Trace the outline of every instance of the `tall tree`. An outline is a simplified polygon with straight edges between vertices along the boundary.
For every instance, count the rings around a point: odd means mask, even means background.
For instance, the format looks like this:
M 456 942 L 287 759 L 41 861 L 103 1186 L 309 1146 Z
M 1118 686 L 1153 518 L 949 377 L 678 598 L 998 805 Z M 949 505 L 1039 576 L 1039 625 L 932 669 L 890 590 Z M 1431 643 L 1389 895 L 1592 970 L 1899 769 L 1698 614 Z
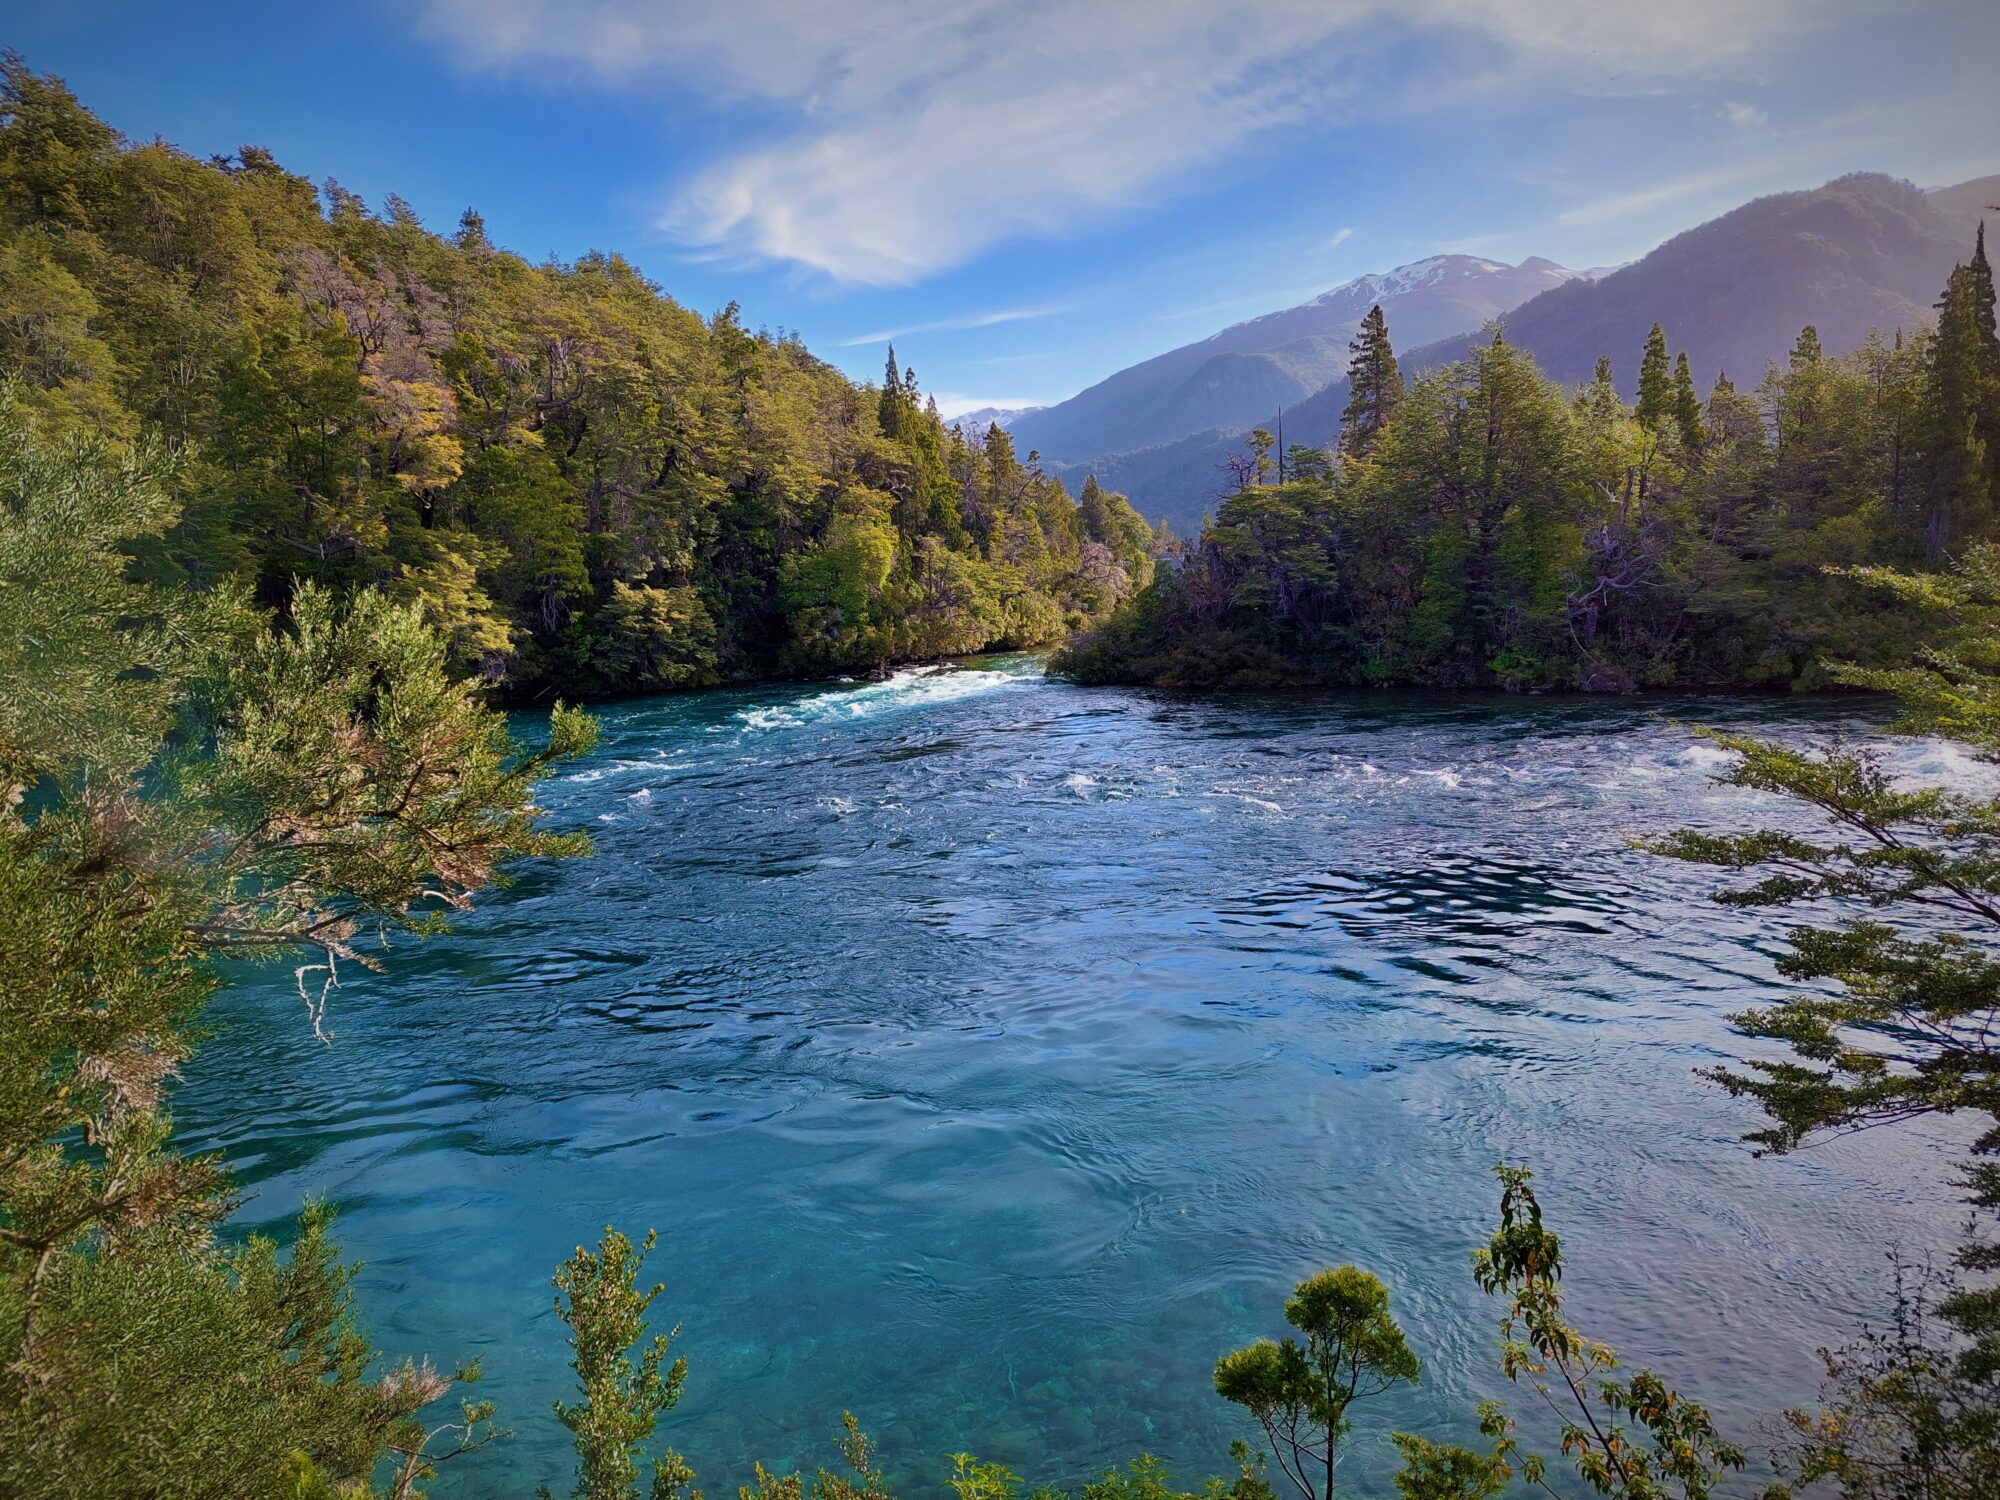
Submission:
M 1673 380 L 1674 408 L 1674 421 L 1682 443 L 1687 452 L 1692 453 L 1699 449 L 1704 439 L 1700 399 L 1693 383 L 1687 354 L 1683 351 L 1676 356 Z
M 1927 393 L 1928 417 L 1922 480 L 1926 508 L 1925 539 L 1932 553 L 1941 554 L 1993 516 L 1995 479 L 2000 476 L 2000 343 L 1996 343 L 1994 279 L 1986 253 L 1982 223 L 1971 260 L 1953 270 L 1938 306 Z
M 878 400 L 878 419 L 881 430 L 885 435 L 893 438 L 901 435 L 904 410 L 906 404 L 903 382 L 892 342 L 888 347 L 882 388 Z
M 1641 425 L 1654 434 L 1664 434 L 1674 417 L 1673 391 L 1668 346 L 1661 324 L 1654 323 L 1650 330 L 1641 363 L 1635 415 Z
M 1357 337 L 1350 342 L 1349 399 L 1342 416 L 1340 451 L 1356 461 L 1368 457 L 1406 394 L 1405 384 L 1396 360 L 1381 307 L 1378 303 L 1365 315 Z

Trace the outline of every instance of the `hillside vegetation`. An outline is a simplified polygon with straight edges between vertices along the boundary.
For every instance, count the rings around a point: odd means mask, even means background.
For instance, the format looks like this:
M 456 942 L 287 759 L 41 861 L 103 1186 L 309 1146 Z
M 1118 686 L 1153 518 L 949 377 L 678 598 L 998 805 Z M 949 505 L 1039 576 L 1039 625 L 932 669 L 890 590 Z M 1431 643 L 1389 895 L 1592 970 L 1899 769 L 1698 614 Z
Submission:
M 870 668 L 888 662 L 1049 643 L 1100 617 L 1148 576 L 1147 531 L 1122 504 L 1100 497 L 1080 511 L 1058 482 L 1019 462 L 1004 431 L 969 445 L 892 365 L 881 388 L 857 386 L 789 336 L 745 329 L 733 305 L 706 319 L 676 304 L 615 254 L 537 265 L 493 246 L 471 210 L 450 239 L 428 232 L 397 198 L 379 215 L 331 181 L 320 191 L 255 147 L 204 162 L 162 142 L 127 143 L 61 86 L 9 58 L 0 90 L 0 374 L 17 383 L 22 410 L 46 436 L 86 432 L 165 448 L 181 517 L 143 558 L 150 579 L 199 586 L 237 577 L 282 610 L 301 581 L 347 590 L 373 584 L 421 611 L 449 641 L 452 662 L 521 697 L 558 689 L 573 696 Z
M 1993 280 L 1982 234 L 1944 289 L 1937 326 L 1832 357 L 1809 325 L 1753 393 L 1718 375 L 1704 400 L 1657 323 L 1638 354 L 1638 403 L 1623 401 L 1607 357 L 1574 393 L 1549 379 L 1503 331 L 1406 387 L 1381 319 L 1357 341 L 1337 452 L 1295 446 L 1281 463 L 1269 433 L 1259 431 L 1236 470 L 1238 486 L 1182 565 L 1059 661 L 1080 680 L 1230 686 L 1395 684 L 1526 689 L 1816 685 L 1826 658 L 1883 663 L 1909 654 L 1909 615 L 1862 591 L 1851 570 L 1881 565 L 1924 568 L 1994 536 L 2000 455 L 2000 347 L 1995 344 Z

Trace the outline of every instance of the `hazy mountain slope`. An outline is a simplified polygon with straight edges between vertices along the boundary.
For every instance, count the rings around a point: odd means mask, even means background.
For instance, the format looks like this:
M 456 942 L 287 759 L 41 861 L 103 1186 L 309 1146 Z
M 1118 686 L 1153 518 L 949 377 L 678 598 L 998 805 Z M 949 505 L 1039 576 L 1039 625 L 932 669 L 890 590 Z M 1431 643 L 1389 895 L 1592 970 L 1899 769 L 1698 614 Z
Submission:
M 1599 355 L 1611 356 L 1621 389 L 1633 391 L 1639 354 L 1651 323 L 1661 321 L 1675 350 L 1685 348 L 1703 389 L 1721 370 L 1744 384 L 1755 384 L 1770 361 L 1785 354 L 1804 325 L 1814 325 L 1829 353 L 1856 349 L 1873 330 L 1888 334 L 1926 322 L 1951 267 L 1971 253 L 1966 216 L 1953 210 L 1959 189 L 1948 190 L 1943 200 L 1885 176 L 1857 173 L 1815 190 L 1764 197 L 1670 240 L 1641 260 L 1597 282 L 1560 287 L 1515 309 L 1506 319 L 1510 338 L 1533 351 L 1547 374 L 1566 383 L 1588 379 Z
M 1336 378 L 1346 365 L 1347 344 L 1370 307 L 1380 301 L 1395 326 L 1409 328 L 1409 338 L 1422 343 L 1471 328 L 1578 274 L 1534 258 L 1517 267 L 1469 256 L 1445 255 L 1350 281 L 1310 302 L 1244 322 L 1121 371 L 1067 401 L 1019 418 L 1011 427 L 1022 450 L 1035 449 L 1051 462 L 1070 463 L 1180 438 L 1207 428 L 1251 426 Z
M 1927 195 L 1933 205 L 1956 228 L 1964 234 L 1970 235 L 1983 218 L 2000 218 L 2000 212 L 1995 206 L 2000 204 L 2000 174 L 1931 190 Z
M 1927 193 L 1885 176 L 1860 173 L 1815 189 L 1760 198 L 1667 242 L 1646 256 L 1595 281 L 1573 280 L 1542 293 L 1505 316 L 1508 337 L 1533 352 L 1548 375 L 1570 384 L 1588 379 L 1600 354 L 1610 356 L 1620 386 L 1631 395 L 1647 331 L 1659 320 L 1676 350 L 1686 349 L 1703 390 L 1720 369 L 1744 385 L 1755 385 L 1770 361 L 1783 358 L 1805 324 L 1814 324 L 1830 353 L 1852 350 L 1876 329 L 1887 335 L 1925 322 L 1952 266 L 1967 257 L 1982 204 L 2000 201 L 2000 176 Z M 1225 456 L 1239 445 L 1239 426 L 1090 464 L 1106 487 L 1124 490 L 1148 518 L 1167 517 L 1177 530 L 1190 533 L 1226 486 Z M 1334 439 L 1347 393 L 1342 379 L 1285 409 L 1287 440 L 1321 445 Z M 1425 342 L 1404 335 L 1391 311 L 1388 322 L 1408 375 L 1462 356 L 1478 332 Z

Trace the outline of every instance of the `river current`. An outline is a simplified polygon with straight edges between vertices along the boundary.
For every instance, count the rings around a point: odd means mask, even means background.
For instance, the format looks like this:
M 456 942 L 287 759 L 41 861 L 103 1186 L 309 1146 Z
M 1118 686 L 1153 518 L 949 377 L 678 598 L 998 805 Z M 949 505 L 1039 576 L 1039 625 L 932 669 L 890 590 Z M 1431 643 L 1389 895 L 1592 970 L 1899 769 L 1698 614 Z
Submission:
M 1629 834 L 1784 815 L 1776 802 L 1714 783 L 1723 756 L 1685 730 L 1695 720 L 1800 734 L 1861 725 L 1866 708 L 1764 702 L 1338 697 L 1196 699 L 1057 684 L 1031 659 L 998 659 L 867 683 L 713 691 L 605 706 L 601 747 L 545 789 L 552 819 L 592 830 L 594 858 L 529 866 L 443 938 L 396 944 L 381 976 L 351 971 L 329 1005 L 330 1045 L 313 1041 L 288 973 L 256 969 L 224 995 L 175 1109 L 185 1143 L 224 1152 L 251 1194 L 239 1224 L 278 1233 L 307 1193 L 333 1201 L 367 1330 L 388 1351 L 481 1362 L 512 1439 L 445 1471 L 438 1496 L 566 1490 L 569 1440 L 549 1411 L 570 1386 L 548 1275 L 604 1225 L 658 1230 L 656 1314 L 691 1365 L 684 1401 L 661 1425 L 715 1496 L 767 1468 L 832 1466 L 840 1412 L 851 1408 L 909 1493 L 933 1492 L 958 1449 L 1064 1484 L 1151 1450 L 1186 1482 L 1229 1469 L 1229 1439 L 1252 1434 L 1209 1384 L 1216 1355 L 1282 1325 L 1289 1285 L 1320 1266 L 1353 1260 L 1379 1273 L 1425 1367 L 1421 1386 L 1365 1410 L 1345 1485 L 1385 1493 L 1392 1425 L 1469 1439 L 1479 1396 L 1531 1408 L 1495 1368 L 1497 1305 L 1472 1286 L 1467 1259 L 1496 1216 L 1495 1161 L 1529 1165 L 1568 1250 L 1574 1320 L 1705 1400 L 1754 1449 L 1770 1416 L 1816 1386 L 1815 1349 L 1882 1308 L 1886 1249 L 1938 1250 L 1956 1227 L 1938 1140 L 1886 1131 L 1779 1159 L 1756 1159 L 1739 1139 L 1757 1117 L 1694 1072 L 1745 1050 L 1726 1015 L 1772 994 L 1779 924 L 1707 901 L 1716 876 L 1632 851 Z M 1920 743 L 1894 752 L 1911 774 L 1963 773 L 1956 751 Z

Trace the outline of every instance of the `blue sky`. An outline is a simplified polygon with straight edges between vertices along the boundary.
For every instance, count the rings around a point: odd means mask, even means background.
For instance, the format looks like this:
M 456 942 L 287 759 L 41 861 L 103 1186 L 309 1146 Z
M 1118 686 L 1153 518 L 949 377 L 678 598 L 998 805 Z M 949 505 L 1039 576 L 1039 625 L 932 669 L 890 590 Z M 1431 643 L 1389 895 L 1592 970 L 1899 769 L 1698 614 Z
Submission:
M 374 203 L 396 191 L 441 230 L 474 204 L 497 242 L 535 258 L 620 249 L 679 300 L 705 312 L 737 299 L 750 323 L 797 329 L 815 350 L 863 378 L 880 373 L 885 335 L 946 408 L 1057 400 L 1129 363 L 1350 278 L 1449 249 L 1586 266 L 1621 261 L 1745 198 L 1867 168 L 1934 185 L 2000 170 L 2000 4 L 1843 0 L 900 0 L 872 5 L 780 0 L 366 0 L 354 5 L 15 3 L 0 31 L 36 68 L 60 73 L 117 128 L 205 154 L 255 142 L 314 180 L 333 176 Z

